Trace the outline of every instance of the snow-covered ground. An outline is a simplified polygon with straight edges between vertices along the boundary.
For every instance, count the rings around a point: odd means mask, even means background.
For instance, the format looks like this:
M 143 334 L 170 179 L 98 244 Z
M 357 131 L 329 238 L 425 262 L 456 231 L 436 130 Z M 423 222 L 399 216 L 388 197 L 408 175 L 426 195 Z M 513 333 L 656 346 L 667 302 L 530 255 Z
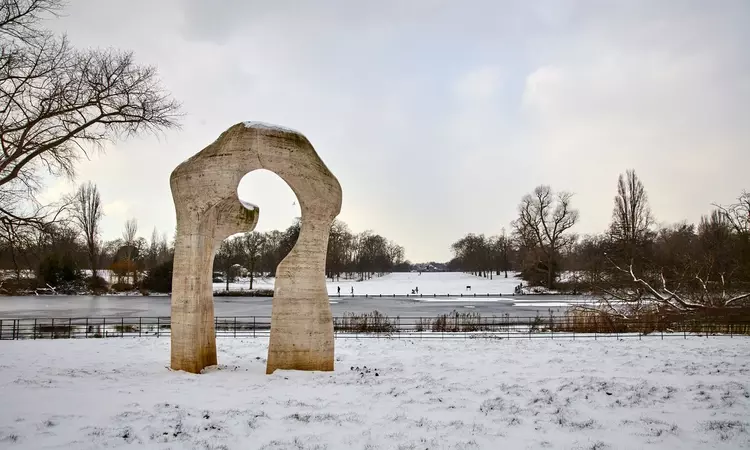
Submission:
M 226 449 L 750 449 L 750 338 L 713 338 L 576 341 L 528 340 L 425 341 L 376 339 L 338 341 L 335 373 L 277 372 L 270 376 L 264 375 L 267 340 L 218 339 L 220 365 L 199 376 L 168 370 L 169 340 L 156 338 L 71 341 L 4 341 L 0 366 L 0 447 L 13 449 L 78 448 Z
M 499 294 L 512 294 L 516 285 L 520 284 L 522 280 L 515 277 L 515 273 L 509 273 L 509 278 L 494 275 L 492 280 L 468 274 L 448 272 L 438 273 L 423 272 L 421 275 L 417 273 L 391 273 L 381 277 L 375 276 L 369 280 L 361 281 L 342 279 L 338 282 L 327 280 L 328 293 L 334 295 L 338 293 L 337 287 L 341 287 L 341 296 L 350 295 L 353 291 L 355 295 L 404 295 L 411 294 L 413 289 L 418 288 L 420 293 L 426 295 L 448 295 Z M 255 278 L 253 285 L 253 289 L 273 289 L 275 278 Z M 249 280 L 244 279 L 238 283 L 230 283 L 230 290 L 249 289 Z M 214 290 L 226 290 L 226 283 L 214 283 Z M 472 286 L 469 291 L 466 286 Z

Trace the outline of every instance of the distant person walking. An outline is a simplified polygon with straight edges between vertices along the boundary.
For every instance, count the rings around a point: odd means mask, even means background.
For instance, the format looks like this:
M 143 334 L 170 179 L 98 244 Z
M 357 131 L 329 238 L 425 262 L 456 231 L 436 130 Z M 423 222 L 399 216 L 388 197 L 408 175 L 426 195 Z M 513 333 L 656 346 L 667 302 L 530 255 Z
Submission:
M 419 294 L 419 290 L 417 286 L 415 289 L 415 293 L 418 294 Z
M 340 293 L 341 291 L 340 286 L 337 286 L 337 293 L 340 297 Z
M 351 294 L 353 297 L 354 293 L 354 289 L 352 285 L 351 290 Z

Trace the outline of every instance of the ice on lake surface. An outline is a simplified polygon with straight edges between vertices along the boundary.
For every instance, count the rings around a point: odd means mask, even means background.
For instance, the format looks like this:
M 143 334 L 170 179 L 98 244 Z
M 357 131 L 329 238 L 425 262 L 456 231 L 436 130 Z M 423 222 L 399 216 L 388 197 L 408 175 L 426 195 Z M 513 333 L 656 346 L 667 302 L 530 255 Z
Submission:
M 359 282 L 353 280 L 327 281 L 327 288 L 332 301 L 331 307 L 334 315 L 341 315 L 346 312 L 365 313 L 377 310 L 387 315 L 406 317 L 424 316 L 431 317 L 456 310 L 467 309 L 489 316 L 495 315 L 534 316 L 538 313 L 547 313 L 549 309 L 560 312 L 570 303 L 581 301 L 578 297 L 536 296 L 507 297 L 521 281 L 510 273 L 507 279 L 502 276 L 493 276 L 492 280 L 462 273 L 414 273 L 394 273 Z M 54 296 L 0 297 L 0 318 L 29 317 L 165 317 L 170 315 L 170 298 L 166 296 Z M 271 297 L 215 297 L 215 311 L 217 316 L 271 316 Z M 253 288 L 258 289 L 273 289 L 274 278 L 254 279 Z M 249 280 L 243 280 L 237 283 L 230 283 L 230 290 L 249 289 Z M 225 283 L 214 283 L 214 290 L 222 290 L 226 287 Z M 418 288 L 422 298 L 411 294 L 412 290 Z M 453 296 L 450 298 L 430 297 L 434 294 Z M 352 286 L 356 297 L 350 298 Z M 341 286 L 341 298 L 337 295 Z

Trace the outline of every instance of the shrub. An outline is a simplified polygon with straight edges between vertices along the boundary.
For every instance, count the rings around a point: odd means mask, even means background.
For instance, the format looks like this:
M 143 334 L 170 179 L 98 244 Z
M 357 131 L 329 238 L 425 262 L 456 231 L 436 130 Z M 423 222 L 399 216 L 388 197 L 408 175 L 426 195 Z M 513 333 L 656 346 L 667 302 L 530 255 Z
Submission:
M 255 289 L 253 290 L 248 290 L 226 291 L 215 291 L 213 295 L 216 297 L 273 297 L 274 293 L 274 289 Z
M 7 295 L 17 295 L 27 293 L 35 290 L 38 286 L 38 282 L 36 278 L 21 278 L 19 279 L 13 278 L 11 279 L 7 279 L 2 282 L 2 289 L 0 289 L 0 294 Z
M 434 321 L 431 328 L 433 332 L 471 332 L 484 330 L 490 328 L 488 324 L 482 325 L 481 316 L 479 313 L 460 313 L 454 310 L 452 313 L 438 316 Z
M 112 290 L 116 292 L 129 292 L 134 290 L 134 286 L 128 283 L 115 283 L 111 285 Z
M 85 279 L 86 284 L 89 290 L 95 294 L 99 294 L 106 293 L 109 289 L 109 285 L 105 279 L 100 276 L 95 277 L 91 276 Z
M 554 331 L 589 333 L 636 333 L 647 334 L 657 332 L 669 332 L 745 334 L 750 334 L 750 307 L 715 308 L 698 311 L 686 311 L 682 312 L 658 307 L 647 308 L 625 315 L 612 311 L 593 308 L 574 308 L 569 309 L 563 317 L 554 319 Z
M 338 331 L 368 333 L 390 333 L 398 331 L 398 326 L 399 318 L 391 319 L 387 316 L 377 311 L 370 313 L 361 314 L 349 313 L 345 313 L 343 317 L 339 319 L 334 319 L 334 329 Z
M 141 284 L 142 290 L 148 293 L 148 291 L 163 293 L 169 293 L 172 289 L 172 282 L 173 260 L 170 260 L 151 269 Z
M 45 257 L 41 262 L 39 266 L 39 279 L 42 284 L 48 284 L 54 287 L 62 283 L 76 281 L 82 279 L 82 275 L 76 266 L 71 255 L 66 253 L 65 255 L 51 254 Z

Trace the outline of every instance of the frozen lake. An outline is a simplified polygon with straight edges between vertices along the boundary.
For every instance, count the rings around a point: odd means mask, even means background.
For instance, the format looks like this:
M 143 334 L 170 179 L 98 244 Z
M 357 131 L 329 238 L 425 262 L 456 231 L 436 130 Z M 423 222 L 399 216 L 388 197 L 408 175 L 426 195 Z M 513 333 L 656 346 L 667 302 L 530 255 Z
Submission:
M 491 280 L 462 273 L 395 273 L 360 282 L 349 280 L 327 283 L 333 315 L 340 316 L 346 313 L 367 313 L 377 310 L 390 316 L 413 317 L 433 317 L 456 310 L 463 312 L 473 311 L 485 316 L 501 316 L 507 314 L 514 316 L 534 316 L 538 314 L 547 314 L 550 308 L 556 313 L 563 312 L 570 302 L 581 301 L 574 297 L 534 295 L 512 296 L 513 290 L 521 281 L 509 273 L 509 278 L 495 277 Z M 134 317 L 166 317 L 170 315 L 170 297 L 164 296 L 50 296 L 0 297 L 0 318 Z M 216 317 L 251 316 L 271 316 L 271 297 L 214 297 Z M 275 281 L 271 278 L 255 280 L 254 287 L 272 289 Z M 249 289 L 248 280 L 230 284 L 230 290 Z M 424 298 L 406 297 L 417 287 Z M 215 283 L 214 290 L 224 289 L 226 285 Z M 389 297 L 363 298 L 364 293 L 370 296 L 385 295 Z M 430 298 L 434 294 L 451 297 Z M 356 297 L 349 296 L 353 287 Z M 340 286 L 342 297 L 337 293 Z
M 514 316 L 534 316 L 538 313 L 547 314 L 550 308 L 556 313 L 565 311 L 566 304 L 559 299 L 542 296 L 527 296 L 519 297 L 516 304 L 509 303 L 514 299 L 499 298 L 453 299 L 439 298 L 435 301 L 422 301 L 412 298 L 401 297 L 391 298 L 331 297 L 331 306 L 334 316 L 340 316 L 346 313 L 367 313 L 377 310 L 390 316 L 413 317 L 432 317 L 455 310 L 462 312 L 477 312 L 484 316 L 501 316 L 507 314 Z M 26 297 L 0 297 L 0 318 L 49 318 L 104 317 L 166 317 L 170 315 L 170 296 L 28 296 Z M 214 297 L 216 317 L 251 316 L 271 316 L 271 297 Z

